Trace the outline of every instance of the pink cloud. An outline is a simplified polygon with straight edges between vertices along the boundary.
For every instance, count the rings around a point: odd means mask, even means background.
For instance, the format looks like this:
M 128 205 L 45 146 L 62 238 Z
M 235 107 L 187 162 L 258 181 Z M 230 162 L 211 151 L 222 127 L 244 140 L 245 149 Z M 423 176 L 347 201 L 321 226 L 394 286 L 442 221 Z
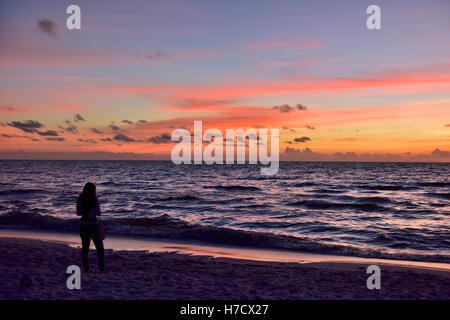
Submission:
M 85 107 L 76 104 L 70 103 L 61 103 L 63 104 L 43 105 L 24 105 L 4 106 L 0 106 L 0 114 L 41 114 L 46 112 L 50 112 L 52 113 L 56 112 L 77 111 L 84 111 Z
M 277 48 L 288 48 L 292 49 L 309 48 L 319 48 L 324 45 L 318 40 L 310 39 L 311 40 L 289 41 L 273 41 L 259 42 L 255 42 L 247 44 L 247 48 L 254 50 L 272 49 Z
M 43 43 L 37 43 L 31 39 L 28 41 L 18 41 L 12 40 L 5 43 L 0 51 L 0 67 L 7 68 L 15 67 L 22 68 L 37 68 L 60 67 L 75 67 L 120 64 L 141 63 L 148 63 L 157 59 L 161 60 L 169 57 L 169 54 L 160 51 L 148 52 L 141 52 L 130 50 L 106 50 L 91 48 L 87 49 L 62 45 Z
M 403 86 L 434 84 L 450 84 L 450 75 L 439 76 L 429 75 L 418 75 L 416 76 L 384 77 L 374 78 L 330 78 L 308 77 L 289 80 L 254 80 L 234 85 L 225 84 L 220 86 L 127 86 L 119 87 L 118 90 L 133 93 L 137 93 L 141 94 L 148 93 L 159 93 L 166 94 L 168 98 L 185 99 L 185 98 L 196 99 L 235 99 L 241 97 L 265 96 L 294 93 L 322 93 L 332 91 L 338 91 L 394 87 Z M 422 92 L 420 86 L 413 92 Z M 239 80 L 234 80 L 235 84 Z

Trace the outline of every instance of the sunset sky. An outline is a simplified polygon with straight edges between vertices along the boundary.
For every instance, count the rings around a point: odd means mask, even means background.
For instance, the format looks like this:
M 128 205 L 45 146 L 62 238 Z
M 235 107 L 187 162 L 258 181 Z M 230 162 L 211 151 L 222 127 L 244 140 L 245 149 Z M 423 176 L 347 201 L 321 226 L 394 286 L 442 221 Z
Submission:
M 1 0 L 0 8 L 0 158 L 47 158 L 98 159 L 105 158 L 168 159 L 173 145 L 169 137 L 175 128 L 185 127 L 192 130 L 194 120 L 203 120 L 203 129 L 279 128 L 282 160 L 373 160 L 450 161 L 450 4 L 449 0 L 435 1 L 205 1 L 33 1 Z M 366 25 L 366 7 L 374 3 L 381 7 L 381 30 L 367 30 Z M 66 25 L 66 7 L 77 3 L 81 9 L 81 30 L 67 30 Z

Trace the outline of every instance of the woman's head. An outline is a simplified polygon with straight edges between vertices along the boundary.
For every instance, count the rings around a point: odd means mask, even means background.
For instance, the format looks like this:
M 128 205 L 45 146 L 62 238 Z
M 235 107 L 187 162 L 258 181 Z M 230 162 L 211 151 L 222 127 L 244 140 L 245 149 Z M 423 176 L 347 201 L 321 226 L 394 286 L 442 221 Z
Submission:
M 96 195 L 96 187 L 94 183 L 90 182 L 89 182 L 85 184 L 82 193 L 82 195 L 86 197 L 95 197 Z
M 88 214 L 90 210 L 96 206 L 97 205 L 96 188 L 95 184 L 90 182 L 89 182 L 85 184 L 85 185 L 82 192 L 80 194 L 77 201 L 77 208 L 81 211 L 83 216 Z

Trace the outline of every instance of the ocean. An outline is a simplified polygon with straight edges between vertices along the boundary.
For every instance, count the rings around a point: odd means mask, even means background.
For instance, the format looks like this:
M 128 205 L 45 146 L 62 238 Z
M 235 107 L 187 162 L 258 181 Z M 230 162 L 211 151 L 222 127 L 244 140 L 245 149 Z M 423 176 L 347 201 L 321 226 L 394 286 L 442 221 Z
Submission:
M 76 199 L 84 184 L 89 181 L 96 183 L 104 219 L 109 235 L 145 238 L 158 238 L 199 241 L 216 244 L 367 257 L 443 262 L 450 262 L 450 194 L 450 163 L 374 163 L 328 162 L 281 162 L 278 174 L 270 177 L 262 176 L 258 165 L 175 165 L 168 161 L 58 161 L 0 160 L 0 229 L 41 230 L 64 232 L 77 232 L 78 220 L 75 210 Z

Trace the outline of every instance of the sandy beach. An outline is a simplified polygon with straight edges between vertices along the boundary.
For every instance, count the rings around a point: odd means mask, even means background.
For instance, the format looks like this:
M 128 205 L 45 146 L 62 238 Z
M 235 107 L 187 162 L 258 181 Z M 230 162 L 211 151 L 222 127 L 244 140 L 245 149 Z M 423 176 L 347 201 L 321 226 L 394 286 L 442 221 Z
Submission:
M 450 272 L 399 266 L 381 266 L 382 270 L 381 290 L 369 290 L 366 286 L 366 269 L 369 264 L 349 263 L 310 263 L 306 264 L 273 262 L 199 256 L 167 252 L 121 251 L 106 250 L 106 273 L 97 272 L 95 250 L 90 251 L 91 273 L 82 273 L 80 290 L 69 290 L 66 285 L 66 270 L 69 265 L 80 265 L 80 249 L 72 247 L 67 244 L 28 239 L 8 238 L 0 238 L 0 299 L 287 299 L 291 300 L 300 299 L 450 299 Z M 28 287 L 20 284 L 23 277 L 31 278 L 32 284 Z

